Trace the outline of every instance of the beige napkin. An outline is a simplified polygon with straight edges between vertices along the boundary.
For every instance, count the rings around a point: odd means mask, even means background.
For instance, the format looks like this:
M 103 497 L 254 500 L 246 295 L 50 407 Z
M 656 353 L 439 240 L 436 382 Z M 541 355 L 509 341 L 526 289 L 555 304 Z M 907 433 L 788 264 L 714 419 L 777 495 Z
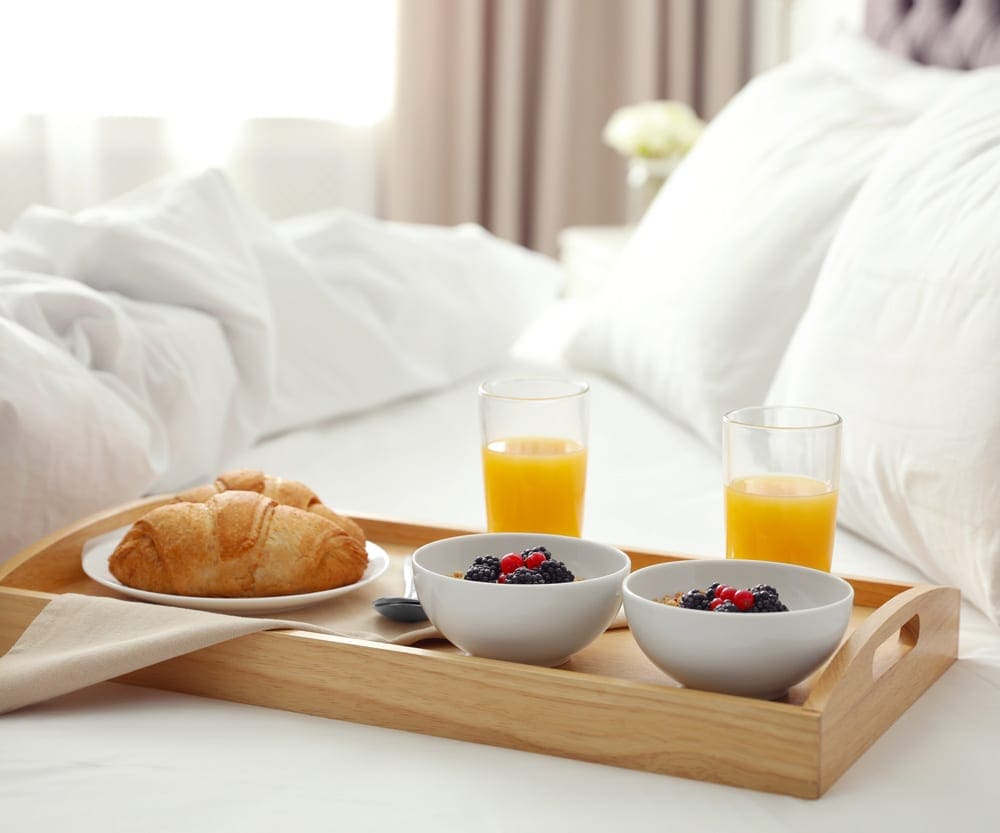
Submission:
M 153 604 L 140 601 L 68 593 L 56 596 L 26 629 L 8 653 L 0 657 L 0 714 L 113 678 L 206 647 L 261 630 L 297 629 L 365 640 L 408 645 L 442 636 L 429 622 L 397 623 L 375 613 L 371 602 L 381 595 L 399 595 L 402 589 L 401 558 L 395 558 L 384 575 L 358 591 L 309 607 L 282 613 L 280 618 L 255 618 Z M 95 584 L 95 592 L 110 592 Z

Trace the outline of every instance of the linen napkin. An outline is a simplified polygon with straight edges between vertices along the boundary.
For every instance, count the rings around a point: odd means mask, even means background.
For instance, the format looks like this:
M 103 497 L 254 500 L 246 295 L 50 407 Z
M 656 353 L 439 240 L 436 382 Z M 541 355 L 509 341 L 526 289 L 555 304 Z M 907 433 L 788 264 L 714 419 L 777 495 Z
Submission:
M 0 714 L 83 688 L 218 643 L 263 630 L 295 629 L 373 641 L 409 644 L 441 635 L 426 622 L 413 625 L 373 622 L 375 629 L 353 630 L 347 620 L 339 629 L 290 619 L 255 618 L 70 593 L 55 597 L 26 629 L 7 654 L 0 658 Z
M 129 673 L 165 660 L 251 633 L 265 630 L 296 629 L 375 642 L 409 645 L 442 636 L 429 622 L 401 623 L 384 618 L 373 610 L 372 601 L 381 595 L 398 595 L 403 585 L 401 558 L 393 558 L 384 575 L 356 591 L 307 607 L 280 613 L 280 618 L 225 614 L 109 597 L 71 593 L 57 595 L 25 630 L 6 655 L 0 656 L 0 714 Z M 111 593 L 95 583 L 95 592 Z

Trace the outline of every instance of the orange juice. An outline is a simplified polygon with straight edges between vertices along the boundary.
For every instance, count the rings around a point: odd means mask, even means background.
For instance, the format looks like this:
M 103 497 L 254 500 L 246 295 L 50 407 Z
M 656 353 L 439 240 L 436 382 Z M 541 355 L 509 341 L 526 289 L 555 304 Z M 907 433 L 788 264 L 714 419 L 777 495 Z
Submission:
M 727 557 L 786 562 L 829 571 L 831 566 L 838 493 L 827 484 L 809 477 L 773 474 L 736 478 L 725 487 Z
M 526 531 L 581 536 L 587 457 L 586 447 L 569 439 L 541 437 L 515 437 L 491 442 L 483 450 L 483 463 L 488 529 L 492 531 Z

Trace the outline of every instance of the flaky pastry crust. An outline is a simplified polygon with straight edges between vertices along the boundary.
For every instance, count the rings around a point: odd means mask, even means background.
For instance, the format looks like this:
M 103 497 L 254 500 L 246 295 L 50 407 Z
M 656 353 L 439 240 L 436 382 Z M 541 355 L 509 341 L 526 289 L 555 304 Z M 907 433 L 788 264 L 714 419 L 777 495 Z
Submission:
M 360 580 L 368 563 L 364 544 L 321 515 L 279 503 L 256 492 L 227 490 L 200 502 L 175 502 L 156 508 L 135 522 L 108 560 L 111 573 L 125 585 L 154 592 L 188 596 L 233 597 L 257 597 L 308 593 L 345 586 Z

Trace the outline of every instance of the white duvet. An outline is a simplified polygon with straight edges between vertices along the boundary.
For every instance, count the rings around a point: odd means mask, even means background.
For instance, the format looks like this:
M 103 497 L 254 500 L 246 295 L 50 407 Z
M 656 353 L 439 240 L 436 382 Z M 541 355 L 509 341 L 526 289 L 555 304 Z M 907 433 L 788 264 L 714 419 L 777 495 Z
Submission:
M 271 223 L 242 200 L 219 172 L 161 181 L 74 216 L 46 208 L 29 209 L 0 240 L 0 494 L 0 560 L 78 517 L 151 491 L 172 489 L 218 472 L 220 465 L 259 438 L 326 418 L 370 409 L 389 401 L 441 387 L 497 361 L 557 291 L 562 274 L 554 261 L 497 239 L 478 227 L 441 228 L 387 223 L 346 211 Z

